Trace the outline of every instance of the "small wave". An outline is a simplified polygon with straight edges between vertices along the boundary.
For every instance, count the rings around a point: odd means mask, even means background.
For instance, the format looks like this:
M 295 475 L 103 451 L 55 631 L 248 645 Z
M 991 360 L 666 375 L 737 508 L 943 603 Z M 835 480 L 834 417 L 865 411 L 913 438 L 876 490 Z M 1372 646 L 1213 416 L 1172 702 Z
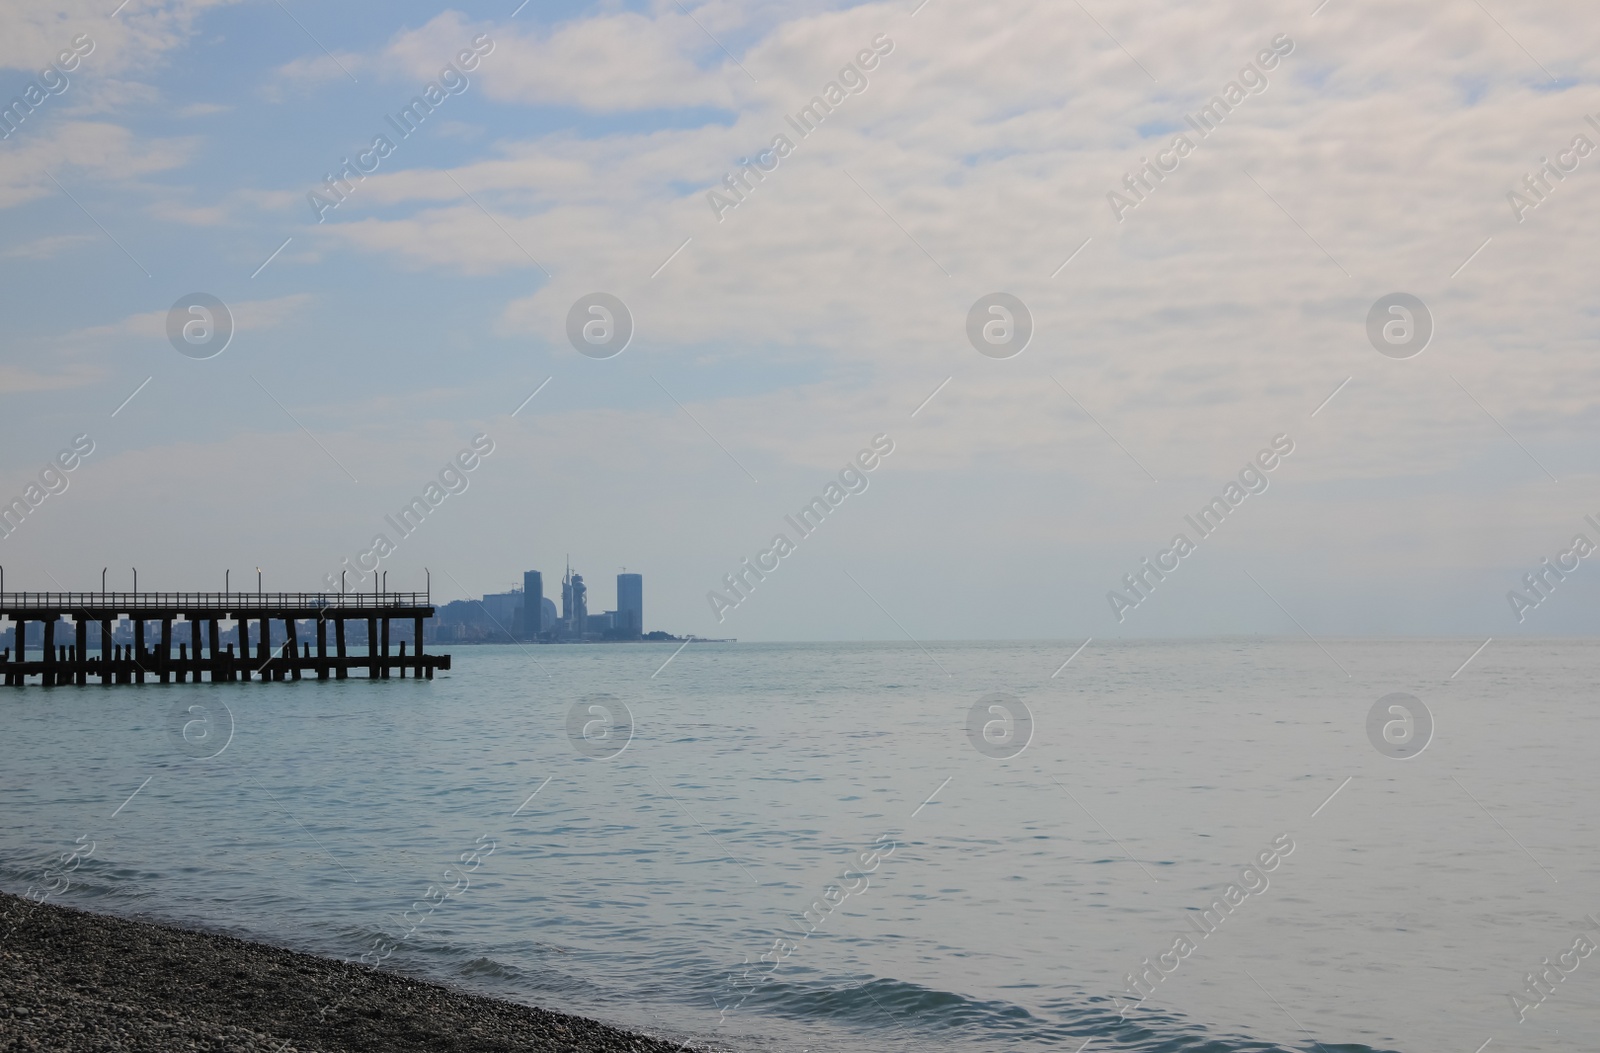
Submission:
M 829 1019 L 837 1023 L 853 1023 L 877 1028 L 894 1025 L 924 1032 L 946 1031 L 968 1027 L 1029 1032 L 1036 1035 L 1051 1025 L 1015 1003 L 976 998 L 893 979 L 876 978 L 866 982 L 842 987 L 776 981 L 760 988 L 747 1004 L 801 1019 Z
M 481 955 L 458 966 L 457 970 L 463 977 L 495 981 L 519 981 L 526 975 L 525 971 L 514 966 Z
M 1041 1045 L 1077 1049 L 1090 1039 L 1111 1040 L 1120 1048 L 1155 1053 L 1270 1053 L 1291 1048 L 1242 1036 L 1217 1033 L 1175 1014 L 1144 1008 L 1137 1022 L 1122 1018 L 1111 999 L 1085 994 L 1053 1001 L 1036 1012 L 1009 1000 L 980 998 L 888 978 L 876 978 L 849 986 L 773 982 L 757 990 L 746 1004 L 746 1009 L 760 1009 L 803 1021 L 827 1020 L 836 1025 L 886 1036 L 896 1033 L 912 1048 L 937 1036 L 944 1044 L 968 1032 L 991 1048 L 996 1042 L 1031 1048 Z M 1387 1053 L 1362 1044 L 1306 1041 L 1300 1048 L 1310 1053 Z

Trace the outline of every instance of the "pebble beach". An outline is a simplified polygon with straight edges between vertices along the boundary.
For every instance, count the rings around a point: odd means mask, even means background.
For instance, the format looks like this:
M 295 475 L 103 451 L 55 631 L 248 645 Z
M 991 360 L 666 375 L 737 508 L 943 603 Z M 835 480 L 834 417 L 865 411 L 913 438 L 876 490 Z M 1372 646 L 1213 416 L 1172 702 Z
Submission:
M 476 1051 L 573 1051 L 577 1053 L 673 1053 L 684 1046 L 626 1032 L 587 1019 L 469 994 L 430 982 L 221 935 L 86 912 L 0 894 L 0 1051 L 105 1051 L 109 1053 L 168 1053 L 193 1050 L 257 1053 Z

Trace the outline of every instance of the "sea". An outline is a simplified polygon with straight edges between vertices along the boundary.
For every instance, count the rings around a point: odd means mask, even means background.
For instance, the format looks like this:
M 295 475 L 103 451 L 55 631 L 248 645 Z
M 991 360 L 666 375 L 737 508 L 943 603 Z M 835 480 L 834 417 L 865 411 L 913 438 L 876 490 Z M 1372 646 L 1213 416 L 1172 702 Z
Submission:
M 462 646 L 439 678 L 0 690 L 0 887 L 80 908 L 211 930 L 432 979 L 479 993 L 586 1016 L 706 1051 L 1244 1051 L 1489 1053 L 1600 1048 L 1600 724 L 1595 643 L 1581 640 L 1303 639 L 1120 641 Z

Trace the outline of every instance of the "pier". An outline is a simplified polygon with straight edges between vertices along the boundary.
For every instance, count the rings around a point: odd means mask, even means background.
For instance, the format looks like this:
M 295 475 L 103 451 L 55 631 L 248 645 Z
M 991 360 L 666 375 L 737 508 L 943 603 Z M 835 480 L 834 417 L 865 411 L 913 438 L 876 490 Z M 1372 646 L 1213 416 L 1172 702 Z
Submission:
M 320 680 L 348 678 L 354 669 L 374 680 L 406 675 L 432 680 L 435 670 L 450 670 L 451 656 L 424 654 L 424 621 L 435 613 L 428 593 L 216 593 L 0 592 L 0 619 L 9 619 L 15 627 L 14 648 L 0 649 L 0 685 L 22 687 L 33 677 L 46 686 L 117 684 L 299 680 L 313 673 Z M 346 627 L 351 620 L 366 622 L 367 655 L 347 654 Z M 390 654 L 390 625 L 396 620 L 413 622 L 413 652 L 407 655 L 404 641 Z M 133 643 L 116 644 L 111 627 L 125 617 L 132 621 Z M 40 658 L 29 660 L 30 624 L 40 622 Z M 72 621 L 70 639 L 57 640 L 56 630 L 64 616 Z M 98 624 L 98 653 L 90 654 L 89 625 Z M 284 623 L 278 644 L 274 644 L 272 622 Z M 147 640 L 146 624 L 158 623 L 159 629 Z M 316 638 L 314 654 L 311 639 L 301 639 L 302 627 Z M 224 631 L 225 620 L 236 624 Z

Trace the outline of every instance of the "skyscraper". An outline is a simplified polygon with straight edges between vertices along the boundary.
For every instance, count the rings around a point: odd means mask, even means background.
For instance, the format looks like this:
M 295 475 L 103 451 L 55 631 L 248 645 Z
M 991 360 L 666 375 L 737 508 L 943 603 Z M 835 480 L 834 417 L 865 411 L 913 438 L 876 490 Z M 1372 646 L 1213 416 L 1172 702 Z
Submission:
M 617 628 L 625 632 L 628 636 L 637 637 L 643 633 L 642 600 L 642 575 L 635 573 L 622 573 L 617 576 Z
M 523 576 L 523 604 L 516 635 L 525 640 L 534 640 L 541 631 L 543 604 L 542 574 L 538 571 L 526 571 Z
M 580 574 L 573 574 L 571 578 L 572 612 L 572 621 L 571 630 L 580 641 L 587 630 L 587 604 L 586 587 Z

